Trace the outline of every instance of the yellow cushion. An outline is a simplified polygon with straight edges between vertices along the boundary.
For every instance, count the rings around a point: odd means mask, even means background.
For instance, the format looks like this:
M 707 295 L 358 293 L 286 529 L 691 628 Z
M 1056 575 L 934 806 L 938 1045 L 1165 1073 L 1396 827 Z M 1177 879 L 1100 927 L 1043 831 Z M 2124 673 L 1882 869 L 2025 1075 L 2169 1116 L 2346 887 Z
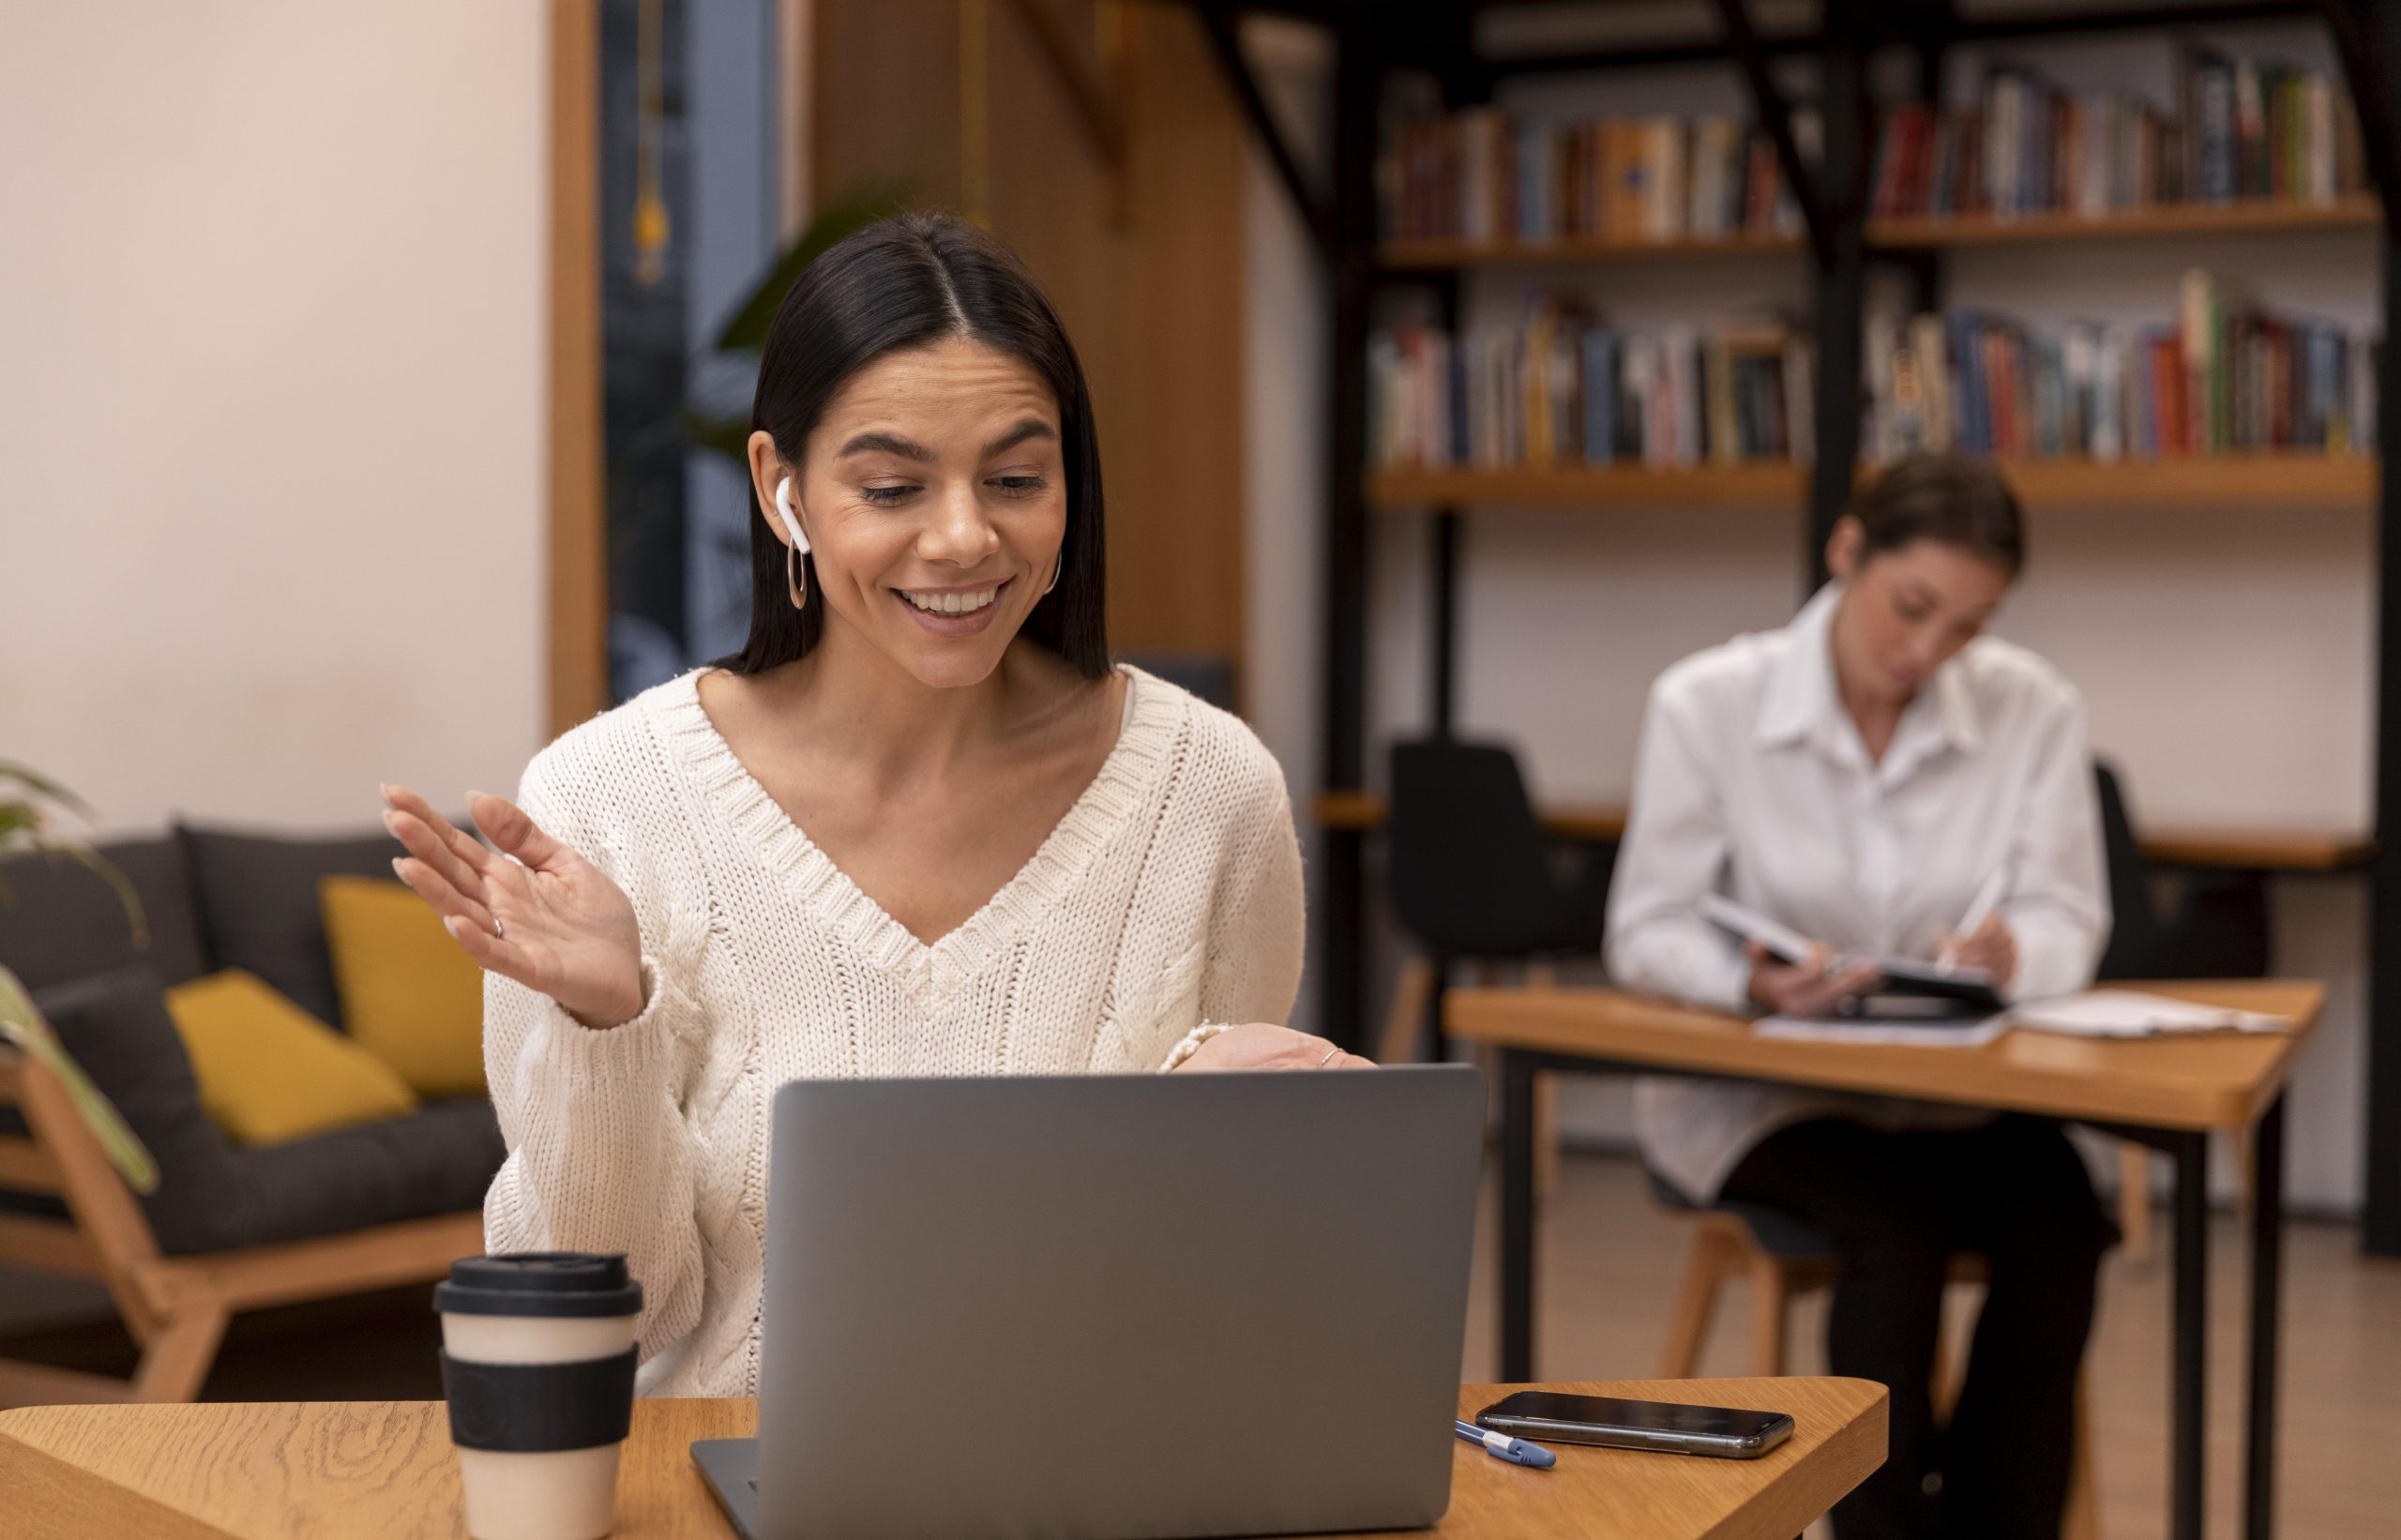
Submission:
M 280 1142 L 340 1127 L 416 1111 L 419 1100 L 390 1068 L 248 972 L 229 970 L 168 989 L 168 1007 L 190 1057 L 205 1113 L 235 1142 L 253 1145 Z
M 321 881 L 320 895 L 345 1029 L 354 1042 L 378 1057 L 422 1096 L 484 1095 L 486 1087 L 481 1050 L 482 970 L 445 931 L 434 912 L 408 887 L 395 881 L 337 875 Z

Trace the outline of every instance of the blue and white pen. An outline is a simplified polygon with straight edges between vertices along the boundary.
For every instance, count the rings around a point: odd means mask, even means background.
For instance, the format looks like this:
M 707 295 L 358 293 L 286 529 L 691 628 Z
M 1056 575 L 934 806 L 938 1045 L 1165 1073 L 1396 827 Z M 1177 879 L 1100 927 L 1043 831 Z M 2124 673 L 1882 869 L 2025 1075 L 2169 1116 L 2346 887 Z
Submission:
M 1455 1432 L 1463 1439 L 1480 1445 L 1496 1457 L 1524 1466 L 1539 1469 L 1549 1469 L 1555 1465 L 1556 1457 L 1550 1450 L 1495 1430 L 1489 1430 L 1464 1420 L 1455 1420 Z

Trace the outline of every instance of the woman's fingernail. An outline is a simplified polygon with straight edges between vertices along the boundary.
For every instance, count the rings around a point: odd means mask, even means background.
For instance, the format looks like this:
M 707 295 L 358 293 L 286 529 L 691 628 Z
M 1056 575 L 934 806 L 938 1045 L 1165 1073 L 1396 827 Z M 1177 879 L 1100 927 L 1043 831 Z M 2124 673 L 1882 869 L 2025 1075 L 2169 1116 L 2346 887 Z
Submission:
M 395 857 L 391 863 L 396 876 L 405 882 L 405 875 L 403 868 L 403 858 Z

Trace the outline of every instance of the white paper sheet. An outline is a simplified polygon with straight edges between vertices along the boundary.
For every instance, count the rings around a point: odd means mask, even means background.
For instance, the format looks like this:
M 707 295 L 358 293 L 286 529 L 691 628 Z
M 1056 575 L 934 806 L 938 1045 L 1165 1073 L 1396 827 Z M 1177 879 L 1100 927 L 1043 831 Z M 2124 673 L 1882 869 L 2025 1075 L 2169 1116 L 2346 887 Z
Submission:
M 1756 1035 L 1781 1040 L 1880 1045 L 1899 1044 L 1938 1048 L 1976 1048 L 1994 1041 L 2011 1022 L 2007 1015 L 1997 1015 L 1980 1019 L 1964 1019 L 1938 1024 L 1830 1019 L 1764 1018 L 1754 1023 Z
M 2170 1034 L 2222 1031 L 2268 1032 L 2285 1030 L 2284 1019 L 2259 1013 L 2210 1006 L 2131 990 L 2099 989 L 2016 1007 L 2009 1019 L 2016 1024 L 2039 1030 L 2090 1037 L 2135 1037 Z

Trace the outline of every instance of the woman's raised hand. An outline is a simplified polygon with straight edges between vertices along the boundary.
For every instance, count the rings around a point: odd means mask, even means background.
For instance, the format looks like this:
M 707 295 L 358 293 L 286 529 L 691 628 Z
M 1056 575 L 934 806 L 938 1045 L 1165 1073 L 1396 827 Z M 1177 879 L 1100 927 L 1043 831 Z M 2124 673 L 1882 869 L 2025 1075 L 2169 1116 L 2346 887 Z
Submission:
M 1276 1024 L 1254 1022 L 1231 1027 L 1206 1040 L 1176 1068 L 1182 1072 L 1375 1067 L 1371 1060 L 1345 1052 L 1327 1040 Z
M 470 793 L 469 811 L 498 853 L 447 822 L 420 796 L 401 786 L 385 786 L 385 824 L 411 853 L 394 861 L 396 873 L 440 915 L 446 931 L 484 968 L 549 996 L 588 1028 L 612 1028 L 638 1016 L 643 1007 L 639 926 L 629 898 L 604 872 L 538 828 L 520 808 L 496 795 Z

